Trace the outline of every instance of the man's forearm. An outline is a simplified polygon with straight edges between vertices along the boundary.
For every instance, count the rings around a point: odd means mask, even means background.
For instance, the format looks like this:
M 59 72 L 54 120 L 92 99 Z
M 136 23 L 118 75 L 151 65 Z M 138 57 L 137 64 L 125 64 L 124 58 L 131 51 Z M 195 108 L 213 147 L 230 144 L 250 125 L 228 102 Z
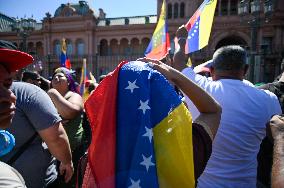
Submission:
M 45 141 L 51 154 L 58 160 L 65 164 L 71 163 L 72 159 L 72 157 L 69 142 L 67 135 L 61 123 L 59 122 L 55 125 L 45 130 L 41 131 L 39 131 L 39 133 L 44 141 Z
M 284 164 L 283 160 L 284 156 L 284 133 L 282 133 L 278 135 L 274 139 L 274 149 L 272 172 L 272 186 L 273 188 L 282 187 L 284 186 Z
M 70 147 L 67 135 L 65 134 L 60 134 L 58 138 L 52 142 L 48 144 L 49 149 L 52 155 L 58 160 L 65 164 L 70 163 L 72 160 L 71 150 Z

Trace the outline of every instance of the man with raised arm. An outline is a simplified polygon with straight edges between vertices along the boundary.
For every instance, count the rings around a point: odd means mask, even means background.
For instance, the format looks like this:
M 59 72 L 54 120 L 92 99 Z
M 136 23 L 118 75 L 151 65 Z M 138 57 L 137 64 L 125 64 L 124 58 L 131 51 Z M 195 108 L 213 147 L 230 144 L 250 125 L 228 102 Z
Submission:
M 204 89 L 218 101 L 222 108 L 222 114 L 219 128 L 213 143 L 212 153 L 204 172 L 198 180 L 198 187 L 206 188 L 211 187 L 256 187 L 257 155 L 261 141 L 266 134 L 266 124 L 274 114 L 281 114 L 281 109 L 277 97 L 271 92 L 257 89 L 246 83 L 243 80 L 248 68 L 246 51 L 242 47 L 234 45 L 222 47 L 215 52 L 213 56 L 213 61 L 210 70 L 212 76 L 212 80 L 200 75 L 194 73 L 193 68 L 186 67 L 184 50 L 187 37 L 188 34 L 186 28 L 183 26 L 178 29 L 176 34 L 180 48 L 174 57 L 173 66 L 179 70 L 190 79 Z

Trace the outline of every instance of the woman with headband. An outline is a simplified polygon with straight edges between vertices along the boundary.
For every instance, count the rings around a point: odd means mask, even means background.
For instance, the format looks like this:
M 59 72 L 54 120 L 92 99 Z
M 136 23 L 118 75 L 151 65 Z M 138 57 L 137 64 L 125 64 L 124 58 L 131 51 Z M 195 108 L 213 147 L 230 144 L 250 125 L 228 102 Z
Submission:
M 65 129 L 68 136 L 71 148 L 74 167 L 76 168 L 78 162 L 83 153 L 82 140 L 83 133 L 82 122 L 83 104 L 83 100 L 81 96 L 77 93 L 75 81 L 75 72 L 62 67 L 57 69 L 56 69 L 52 77 L 51 88 L 48 93 L 63 120 Z M 72 179 L 70 183 L 74 186 L 75 184 L 76 175 L 74 174 Z M 69 183 L 66 187 L 70 187 Z M 62 187 L 62 185 L 59 186 Z

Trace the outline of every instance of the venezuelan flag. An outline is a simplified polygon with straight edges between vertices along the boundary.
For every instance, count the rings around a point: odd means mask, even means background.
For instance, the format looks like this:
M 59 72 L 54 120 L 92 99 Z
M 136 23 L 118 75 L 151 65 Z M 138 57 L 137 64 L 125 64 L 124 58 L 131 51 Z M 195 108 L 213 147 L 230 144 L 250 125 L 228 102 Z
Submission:
M 107 76 L 98 86 L 85 103 L 85 109 L 91 124 L 92 134 L 92 141 L 88 151 L 89 155 L 88 161 L 91 171 L 90 176 L 85 176 L 84 182 L 87 183 L 82 187 L 95 187 L 94 182 L 97 187 L 103 188 L 126 187 L 186 187 L 190 188 L 195 186 L 194 173 L 192 139 L 191 115 L 173 88 L 165 78 L 159 72 L 155 71 L 143 62 L 134 61 L 132 62 L 122 62 L 113 73 Z
M 63 37 L 61 44 L 61 54 L 60 61 L 61 67 L 65 67 L 66 68 L 71 69 L 71 64 L 70 60 L 67 55 L 67 47 L 65 39 Z
M 186 49 L 185 49 L 187 54 L 201 49 L 207 45 L 209 40 L 210 35 L 214 16 L 217 0 L 205 0 L 186 24 L 185 27 L 187 28 L 188 32 L 188 36 L 187 40 Z
M 161 9 L 161 11 L 157 26 L 156 27 L 154 31 L 154 33 L 148 46 L 145 52 L 145 56 L 148 58 L 151 58 L 160 60 L 164 58 L 168 53 L 170 49 L 170 43 L 168 30 L 166 16 L 167 16 L 166 11 L 166 7 L 165 0 L 164 0 Z

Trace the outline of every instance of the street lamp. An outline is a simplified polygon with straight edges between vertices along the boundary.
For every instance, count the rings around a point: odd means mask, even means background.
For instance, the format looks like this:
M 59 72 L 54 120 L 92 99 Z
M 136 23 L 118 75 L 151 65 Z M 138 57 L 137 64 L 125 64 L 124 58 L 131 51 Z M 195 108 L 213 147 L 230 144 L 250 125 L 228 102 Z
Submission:
M 12 31 L 18 32 L 17 33 L 17 35 L 21 37 L 23 41 L 23 49 L 21 49 L 25 52 L 27 52 L 27 39 L 30 35 L 31 33 L 35 28 L 36 24 L 36 20 L 35 20 L 32 18 L 22 18 L 20 19 L 16 19 L 14 23 L 11 25 Z
M 249 80 L 253 82 L 258 81 L 259 77 L 259 71 L 255 69 L 256 58 L 257 53 L 258 55 L 257 45 L 257 41 L 258 31 L 261 26 L 264 22 L 268 22 L 268 19 L 271 15 L 273 11 L 274 7 L 273 8 L 274 3 L 273 0 L 265 0 L 264 2 L 260 0 L 241 0 L 238 6 L 238 13 L 241 17 L 241 21 L 246 23 L 250 26 L 251 30 L 251 38 L 250 59 L 250 65 Z M 260 16 L 262 15 L 262 10 L 264 14 L 264 17 Z

